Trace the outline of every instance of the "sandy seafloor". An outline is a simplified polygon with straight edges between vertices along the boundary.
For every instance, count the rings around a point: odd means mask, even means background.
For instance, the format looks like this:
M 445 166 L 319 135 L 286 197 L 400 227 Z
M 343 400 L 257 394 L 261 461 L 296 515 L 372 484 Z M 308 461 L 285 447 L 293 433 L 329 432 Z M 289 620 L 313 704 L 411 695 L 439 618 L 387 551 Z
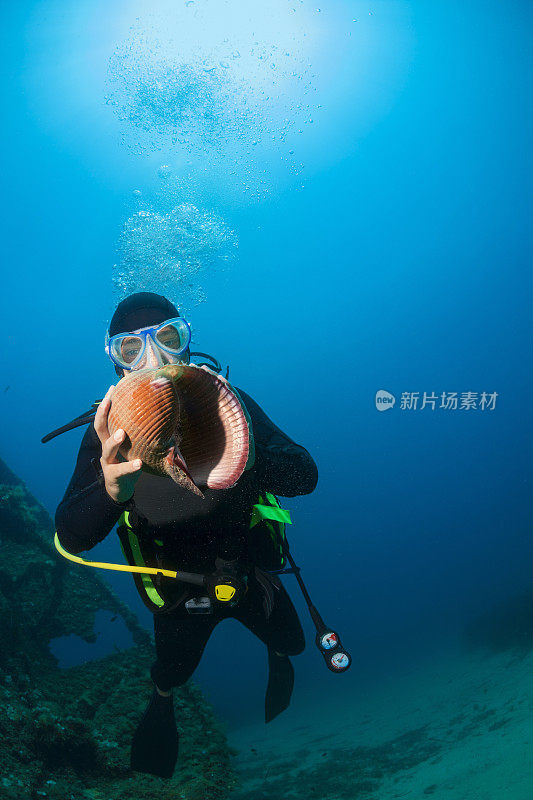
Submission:
M 326 800 L 414 798 L 430 797 L 436 800 L 533 800 L 533 653 L 524 654 L 447 651 L 446 655 L 433 655 L 374 684 L 371 690 L 351 686 L 348 693 L 342 685 L 343 676 L 333 676 L 306 696 L 295 688 L 292 707 L 267 726 L 263 722 L 229 731 L 229 744 L 239 751 L 234 761 L 242 784 L 231 800 L 289 800 L 293 798 L 318 798 Z

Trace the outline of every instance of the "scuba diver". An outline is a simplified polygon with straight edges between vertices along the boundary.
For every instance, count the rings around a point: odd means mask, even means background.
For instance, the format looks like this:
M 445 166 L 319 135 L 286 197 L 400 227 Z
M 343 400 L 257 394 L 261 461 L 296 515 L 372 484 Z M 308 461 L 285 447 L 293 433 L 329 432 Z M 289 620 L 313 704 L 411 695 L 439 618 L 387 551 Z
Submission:
M 118 452 L 126 433 L 121 429 L 109 436 L 108 417 L 114 389 L 112 385 L 98 406 L 81 443 L 74 473 L 56 513 L 57 547 L 67 555 L 89 550 L 106 537 L 116 523 L 127 562 L 161 568 L 154 576 L 134 572 L 135 581 L 144 602 L 154 614 L 156 659 L 151 669 L 153 692 L 131 743 L 131 768 L 168 779 L 172 776 L 178 756 L 178 736 L 171 691 L 192 677 L 214 627 L 225 618 L 236 618 L 264 643 L 268 653 L 269 673 L 265 701 L 265 719 L 267 723 L 288 707 L 294 683 L 294 671 L 289 657 L 302 653 L 305 643 L 302 627 L 293 603 L 276 573 L 284 563 L 277 521 L 289 513 L 280 508 L 276 495 L 288 497 L 314 492 L 319 474 L 311 455 L 275 425 L 252 398 L 240 388 L 236 390 L 250 418 L 255 454 L 234 486 L 219 491 L 202 487 L 203 499 L 166 478 L 143 471 L 141 460 L 125 460 Z M 119 304 L 113 316 L 106 339 L 106 350 L 119 377 L 136 370 L 178 363 L 190 363 L 191 356 L 213 357 L 190 351 L 190 327 L 173 304 L 158 294 L 143 292 L 129 296 Z M 190 570 L 182 575 L 203 575 L 198 586 L 165 577 L 164 568 Z M 233 602 L 216 602 L 227 598 L 206 591 L 206 586 L 219 589 L 221 584 L 236 594 Z M 77 418 L 87 423 L 93 416 Z

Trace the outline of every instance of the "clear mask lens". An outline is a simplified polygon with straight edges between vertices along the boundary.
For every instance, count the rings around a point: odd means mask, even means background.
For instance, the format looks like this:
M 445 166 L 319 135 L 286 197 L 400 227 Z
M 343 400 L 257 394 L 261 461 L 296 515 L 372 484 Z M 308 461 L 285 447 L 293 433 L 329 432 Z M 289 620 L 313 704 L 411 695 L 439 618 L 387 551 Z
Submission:
M 115 358 L 121 363 L 125 365 L 132 364 L 138 356 L 143 346 L 143 339 L 139 336 L 126 336 L 114 341 L 112 347 Z
M 176 320 L 158 329 L 155 333 L 155 340 L 162 348 L 169 352 L 176 354 L 181 353 L 188 346 L 189 340 L 189 331 L 187 325 L 180 320 Z

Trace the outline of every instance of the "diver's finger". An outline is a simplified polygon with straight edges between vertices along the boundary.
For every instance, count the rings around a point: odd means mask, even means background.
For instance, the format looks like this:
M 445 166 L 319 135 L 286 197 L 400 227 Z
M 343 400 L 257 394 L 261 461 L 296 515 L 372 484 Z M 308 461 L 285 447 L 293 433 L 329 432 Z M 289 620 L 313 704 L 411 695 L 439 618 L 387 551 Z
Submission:
M 104 442 L 102 446 L 102 452 L 101 463 L 107 465 L 119 462 L 118 453 L 119 448 L 124 440 L 125 436 L 124 430 L 119 428 L 115 431 L 113 435 L 108 437 Z
M 101 402 L 98 406 L 94 420 L 94 428 L 102 444 L 109 438 L 109 434 L 107 420 L 111 402 L 111 396 L 114 389 L 114 385 L 111 385 L 107 391 L 106 394 Z
M 109 469 L 111 477 L 115 480 L 119 479 L 122 476 L 140 472 L 142 467 L 142 459 L 135 459 L 131 461 L 127 461 L 116 464 L 110 465 Z

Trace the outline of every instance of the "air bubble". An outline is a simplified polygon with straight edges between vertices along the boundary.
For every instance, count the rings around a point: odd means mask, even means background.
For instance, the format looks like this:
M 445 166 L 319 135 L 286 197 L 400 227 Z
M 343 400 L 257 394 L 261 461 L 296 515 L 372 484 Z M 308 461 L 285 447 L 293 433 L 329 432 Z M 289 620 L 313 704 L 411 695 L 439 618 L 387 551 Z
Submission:
M 185 168 L 188 163 L 196 171 L 216 180 L 232 153 L 236 153 L 236 174 L 244 186 L 246 170 L 255 177 L 255 188 L 259 197 L 258 165 L 247 155 L 258 143 L 271 137 L 278 152 L 282 151 L 284 137 L 282 120 L 287 114 L 291 130 L 301 130 L 311 109 L 303 107 L 301 101 L 312 89 L 311 65 L 301 57 L 267 41 L 255 42 L 251 36 L 244 52 L 253 63 L 251 69 L 237 81 L 240 52 L 229 39 L 202 51 L 202 37 L 190 38 L 199 44 L 193 52 L 185 52 L 162 32 L 140 19 L 131 29 L 130 38 L 117 47 L 109 61 L 106 91 L 106 101 L 116 114 L 122 127 L 120 134 L 126 147 L 136 155 L 164 153 Z M 300 31 L 297 36 L 292 37 L 297 54 L 305 44 L 304 32 Z M 193 34 L 196 16 L 189 14 L 186 33 Z M 159 177 L 167 185 L 173 178 L 172 172 L 160 172 Z M 249 76 L 257 73 L 258 82 L 249 83 Z M 189 0 L 185 5 L 194 5 L 194 0 Z
M 137 291 L 155 291 L 172 296 L 178 295 L 181 306 L 189 300 L 196 304 L 206 298 L 197 277 L 198 273 L 220 269 L 222 264 L 230 260 L 238 244 L 237 236 L 220 216 L 190 203 L 181 203 L 167 213 L 149 209 L 141 209 L 126 220 L 118 243 L 119 263 L 114 266 L 113 282 L 120 294 L 127 294 Z M 195 287 L 193 294 L 186 288 L 191 285 Z

